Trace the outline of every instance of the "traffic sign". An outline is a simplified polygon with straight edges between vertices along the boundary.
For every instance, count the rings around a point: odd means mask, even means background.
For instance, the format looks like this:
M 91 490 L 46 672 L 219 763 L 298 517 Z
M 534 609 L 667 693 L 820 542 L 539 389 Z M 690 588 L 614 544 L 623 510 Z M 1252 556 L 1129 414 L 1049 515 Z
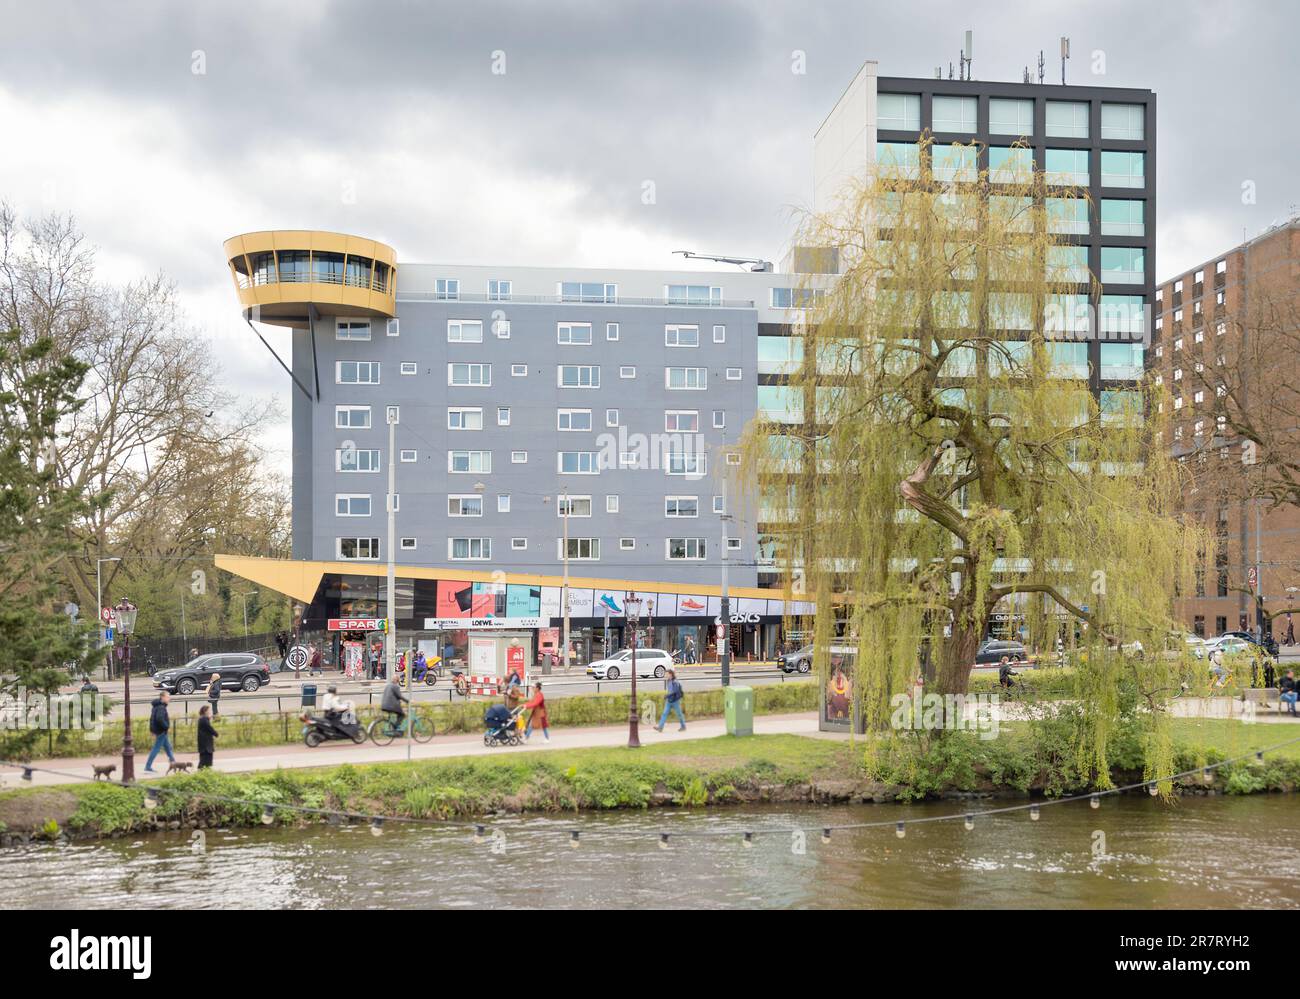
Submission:
M 101 607 L 100 617 L 103 622 L 108 623 L 111 621 L 113 614 L 112 610 L 108 607 Z

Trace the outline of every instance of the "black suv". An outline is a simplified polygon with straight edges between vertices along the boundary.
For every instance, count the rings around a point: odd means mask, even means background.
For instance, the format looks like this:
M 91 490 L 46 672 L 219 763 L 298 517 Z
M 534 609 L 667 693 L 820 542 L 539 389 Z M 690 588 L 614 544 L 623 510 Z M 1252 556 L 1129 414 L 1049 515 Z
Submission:
M 220 673 L 222 690 L 257 691 L 261 686 L 270 682 L 270 666 L 263 657 L 255 653 L 223 653 L 202 655 L 180 667 L 161 670 L 153 677 L 155 687 L 184 696 L 194 693 L 198 689 L 207 687 L 213 673 Z
M 1026 649 L 1023 644 L 1015 641 L 1001 640 L 991 640 L 982 645 L 977 653 L 975 665 L 980 666 L 998 664 L 1004 655 L 1012 663 L 1028 662 L 1029 657 Z

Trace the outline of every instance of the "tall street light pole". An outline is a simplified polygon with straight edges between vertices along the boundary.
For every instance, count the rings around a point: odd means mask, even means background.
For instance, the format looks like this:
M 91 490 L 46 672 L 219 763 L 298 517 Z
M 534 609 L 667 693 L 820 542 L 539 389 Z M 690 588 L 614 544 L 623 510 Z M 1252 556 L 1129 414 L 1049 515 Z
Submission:
M 114 610 L 116 625 L 124 640 L 123 658 L 124 670 L 123 722 L 124 726 L 122 750 L 122 780 L 126 783 L 134 782 L 134 749 L 131 722 L 130 669 L 131 660 L 129 638 L 133 632 L 138 609 L 127 599 L 122 599 Z
M 396 472 L 395 435 L 399 417 L 399 409 L 395 406 L 388 406 L 385 411 L 388 428 L 388 479 L 387 506 L 387 571 L 386 604 L 387 616 L 386 627 L 387 675 L 390 679 L 396 676 L 395 580 L 396 526 Z M 408 690 L 412 669 L 408 668 L 407 673 Z
M 631 693 L 629 705 L 629 727 L 628 748 L 640 748 L 637 691 L 638 671 L 636 657 L 638 642 L 637 632 L 641 599 L 631 592 L 625 598 L 625 611 L 631 634 Z
M 563 543 L 562 547 L 563 569 L 562 598 L 563 634 L 563 662 L 566 673 L 570 666 L 570 601 L 569 578 L 568 524 L 569 514 L 569 500 L 566 485 L 562 492 Z M 606 643 L 605 655 L 608 655 L 608 627 L 606 626 Z
M 732 517 L 727 506 L 727 495 L 726 480 L 723 479 L 723 513 L 720 518 L 722 526 L 720 621 L 718 635 L 718 640 L 721 680 L 721 685 L 726 688 L 730 683 L 730 627 L 731 621 L 728 584 L 729 550 L 729 527 Z
M 104 632 L 106 623 L 102 617 L 103 604 L 100 566 L 106 562 L 121 562 L 120 557 L 96 558 L 97 602 L 96 614 L 100 616 L 99 647 L 104 648 L 106 644 L 104 636 Z M 111 650 L 105 666 L 106 670 L 105 679 L 109 679 L 111 674 Z
M 256 588 L 247 592 L 235 594 L 241 598 L 243 613 L 244 637 L 247 639 L 249 635 L 247 612 L 247 598 L 259 592 Z

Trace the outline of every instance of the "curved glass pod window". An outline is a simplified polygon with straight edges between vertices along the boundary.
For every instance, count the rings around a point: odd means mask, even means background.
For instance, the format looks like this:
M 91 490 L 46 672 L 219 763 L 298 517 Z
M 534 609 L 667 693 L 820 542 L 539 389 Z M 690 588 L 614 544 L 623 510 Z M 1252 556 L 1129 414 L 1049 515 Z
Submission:
M 278 252 L 279 281 L 283 283 L 302 283 L 308 281 L 310 277 L 310 253 L 306 251 L 283 250 Z
M 311 280 L 316 283 L 333 284 L 343 284 L 344 258 L 343 253 L 317 252 L 312 254 L 311 267 Z
M 374 267 L 373 281 L 371 286 L 372 290 L 383 293 L 387 293 L 389 289 L 390 271 L 390 267 L 386 263 L 380 262 L 375 262 Z
M 357 256 L 347 256 L 344 274 L 344 284 L 353 287 L 369 288 L 370 286 L 373 263 L 369 258 Z
M 278 283 L 274 253 L 268 251 L 260 253 L 253 254 L 250 259 L 252 270 L 252 281 L 255 286 Z
M 252 284 L 251 275 L 249 274 L 248 263 L 245 257 L 241 255 L 231 259 L 230 262 L 235 274 L 237 285 L 240 289 L 248 289 Z

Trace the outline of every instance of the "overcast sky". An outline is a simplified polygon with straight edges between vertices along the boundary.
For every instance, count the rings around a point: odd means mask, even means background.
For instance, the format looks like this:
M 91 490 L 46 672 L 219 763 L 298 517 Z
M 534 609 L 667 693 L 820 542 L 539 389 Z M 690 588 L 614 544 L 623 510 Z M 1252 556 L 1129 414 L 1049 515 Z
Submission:
M 400 261 L 640 267 L 677 266 L 676 248 L 780 259 L 795 211 L 810 204 L 812 134 L 865 59 L 876 58 L 882 75 L 927 76 L 957 59 L 964 28 L 975 30 L 975 78 L 1016 81 L 1044 49 L 1048 80 L 1059 79 L 1058 37 L 1072 37 L 1070 82 L 1151 88 L 1158 94 L 1158 279 L 1208 259 L 1289 213 L 1300 199 L 1297 177 L 1296 43 L 1300 9 L 1290 1 L 1162 4 L 1104 0 L 1034 3 L 607 0 L 560 2 L 358 3 L 84 2 L 0 0 L 0 196 L 27 214 L 71 211 L 99 252 L 103 274 L 117 281 L 161 270 L 173 277 L 195 326 L 218 344 L 222 381 L 248 395 L 279 396 L 287 416 L 290 383 L 240 319 L 220 245 L 230 235 L 267 228 L 331 229 L 377 238 L 396 247 Z M 264 439 L 281 465 L 288 460 L 288 427 L 282 421 Z M 641 200 L 646 180 L 656 185 L 653 205 Z

